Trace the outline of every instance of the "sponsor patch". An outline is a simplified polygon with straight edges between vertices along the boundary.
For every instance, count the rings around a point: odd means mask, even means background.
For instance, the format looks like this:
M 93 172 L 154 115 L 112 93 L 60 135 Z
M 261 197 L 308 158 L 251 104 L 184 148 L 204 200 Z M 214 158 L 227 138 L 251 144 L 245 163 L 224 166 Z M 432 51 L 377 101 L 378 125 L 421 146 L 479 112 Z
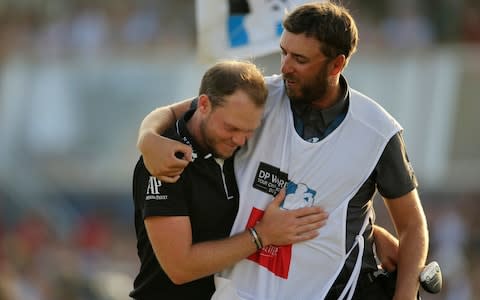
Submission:
M 288 180 L 288 174 L 283 172 L 278 168 L 260 161 L 253 184 L 254 188 L 274 196 L 287 184 Z

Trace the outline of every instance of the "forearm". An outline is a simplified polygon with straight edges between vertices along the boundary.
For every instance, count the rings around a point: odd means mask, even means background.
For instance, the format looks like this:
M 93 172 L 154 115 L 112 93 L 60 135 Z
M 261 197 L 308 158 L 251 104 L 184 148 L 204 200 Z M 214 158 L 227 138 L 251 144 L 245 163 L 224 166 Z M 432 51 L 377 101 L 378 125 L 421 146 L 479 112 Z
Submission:
M 399 237 L 398 276 L 397 278 L 396 291 L 394 299 L 416 299 L 416 292 L 419 288 L 419 275 L 425 264 L 428 251 L 428 236 L 426 224 L 423 222 L 412 226 L 402 234 Z
M 230 266 L 252 254 L 257 250 L 256 246 L 252 239 L 251 235 L 248 230 L 226 239 L 197 243 L 192 245 L 182 257 L 180 260 L 169 263 L 166 271 L 171 280 L 178 284 L 186 283 L 218 272 Z
M 237 234 L 227 239 L 200 243 L 189 246 L 188 257 L 190 263 L 184 264 L 180 275 L 185 282 L 217 272 L 236 263 L 252 254 L 257 250 L 257 246 L 261 248 L 271 245 L 289 245 L 309 240 L 318 236 L 318 229 L 324 225 L 328 217 L 327 213 L 319 207 L 308 207 L 292 210 L 284 210 L 279 207 L 285 197 L 285 189 L 282 189 L 268 206 L 261 220 L 254 227 L 258 238 L 256 242 L 253 234 L 248 230 Z
M 373 233 L 375 242 L 379 241 L 380 240 L 384 240 L 386 239 L 391 241 L 391 243 L 394 243 L 398 245 L 398 241 L 389 231 L 382 227 L 376 224 L 373 224 Z
M 187 282 L 218 272 L 253 254 L 257 249 L 270 245 L 288 245 L 308 240 L 318 236 L 318 229 L 323 226 L 329 215 L 319 207 L 306 207 L 294 210 L 284 210 L 279 207 L 285 196 L 285 192 L 283 188 L 267 207 L 263 216 L 254 227 L 258 238 L 256 242 L 251 230 L 247 230 L 225 239 L 196 243 L 192 243 L 192 236 L 190 219 L 186 216 L 172 216 L 166 217 L 162 216 L 150 217 L 145 219 L 146 230 L 156 256 L 162 267 L 172 281 L 178 284 Z
M 139 150 L 143 153 L 146 149 L 148 141 L 151 137 L 157 137 L 163 133 L 166 129 L 173 125 L 174 122 L 184 113 L 188 110 L 191 104 L 192 99 L 187 99 L 187 100 L 158 108 L 149 113 L 142 121 L 139 130 L 137 142 L 137 146 Z
M 397 269 L 397 280 L 394 299 L 399 300 L 410 300 L 417 299 L 417 294 L 419 286 L 419 275 L 421 270 L 424 266 L 428 250 L 428 232 L 426 219 L 416 188 L 405 195 L 394 199 L 386 199 L 386 204 L 396 230 L 399 242 Z
M 389 272 L 393 272 L 397 268 L 398 256 L 398 245 L 399 243 L 396 237 L 391 234 L 386 229 L 374 224 L 373 226 L 374 230 L 374 238 L 376 253 L 376 255 L 381 264 L 381 267 Z

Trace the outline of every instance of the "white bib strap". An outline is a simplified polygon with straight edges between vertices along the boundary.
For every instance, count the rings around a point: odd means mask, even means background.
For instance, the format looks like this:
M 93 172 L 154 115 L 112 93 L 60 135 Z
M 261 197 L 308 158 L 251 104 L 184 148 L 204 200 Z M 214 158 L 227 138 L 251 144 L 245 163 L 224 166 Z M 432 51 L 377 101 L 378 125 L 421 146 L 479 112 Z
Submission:
M 348 292 L 348 297 L 345 299 L 349 300 L 352 299 L 354 293 L 356 288 L 361 269 L 365 243 L 363 235 L 369 222 L 370 218 L 372 215 L 371 209 L 367 214 L 364 221 L 363 225 L 355 239 L 355 241 L 351 248 L 346 255 L 345 260 L 350 256 L 354 248 L 358 245 L 358 252 L 357 259 L 349 279 L 346 284 L 341 294 L 338 299 L 343 300 Z

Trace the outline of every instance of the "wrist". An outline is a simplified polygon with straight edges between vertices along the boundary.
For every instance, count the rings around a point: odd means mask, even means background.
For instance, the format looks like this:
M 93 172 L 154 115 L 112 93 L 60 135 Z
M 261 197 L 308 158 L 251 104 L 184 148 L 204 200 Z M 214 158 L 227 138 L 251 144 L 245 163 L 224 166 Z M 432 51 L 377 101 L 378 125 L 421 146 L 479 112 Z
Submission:
M 263 248 L 264 246 L 262 239 L 260 235 L 256 229 L 255 226 L 254 226 L 247 229 L 250 235 L 252 242 L 255 244 L 257 251 Z
M 270 232 L 268 226 L 264 226 L 266 225 L 261 221 L 254 225 L 254 227 L 257 233 L 261 239 L 264 248 L 265 247 L 270 245 L 272 241 L 271 238 L 272 238 L 271 231 Z

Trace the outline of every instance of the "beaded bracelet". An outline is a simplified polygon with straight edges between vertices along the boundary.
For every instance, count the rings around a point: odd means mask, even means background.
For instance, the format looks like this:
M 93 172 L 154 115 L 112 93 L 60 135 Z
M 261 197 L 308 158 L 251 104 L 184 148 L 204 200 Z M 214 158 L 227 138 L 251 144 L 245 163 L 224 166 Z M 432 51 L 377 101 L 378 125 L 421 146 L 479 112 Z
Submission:
M 252 240 L 255 244 L 257 248 L 257 250 L 259 250 L 263 248 L 263 245 L 260 237 L 254 227 L 250 227 L 252 228 L 248 228 L 249 231 L 252 236 L 253 240 Z

